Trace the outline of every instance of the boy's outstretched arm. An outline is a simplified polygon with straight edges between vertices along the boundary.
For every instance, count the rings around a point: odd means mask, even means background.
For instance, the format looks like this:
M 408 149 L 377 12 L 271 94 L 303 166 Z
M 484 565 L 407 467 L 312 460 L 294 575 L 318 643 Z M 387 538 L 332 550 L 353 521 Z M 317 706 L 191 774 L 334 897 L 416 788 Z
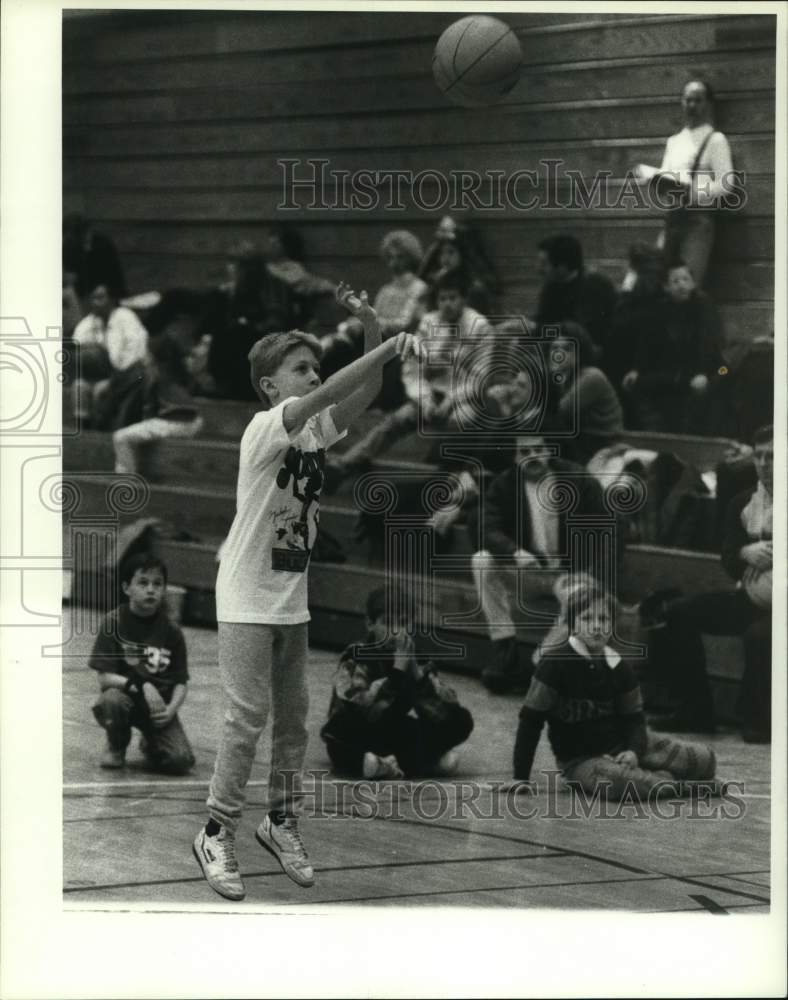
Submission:
M 360 389 L 369 390 L 369 381 L 376 385 L 380 370 L 385 363 L 397 354 L 403 359 L 411 355 L 418 355 L 419 349 L 418 341 L 410 334 L 400 333 L 334 374 L 321 386 L 309 394 L 287 404 L 283 413 L 283 423 L 287 432 L 291 433 L 301 428 L 308 419 L 330 406 L 342 403 Z

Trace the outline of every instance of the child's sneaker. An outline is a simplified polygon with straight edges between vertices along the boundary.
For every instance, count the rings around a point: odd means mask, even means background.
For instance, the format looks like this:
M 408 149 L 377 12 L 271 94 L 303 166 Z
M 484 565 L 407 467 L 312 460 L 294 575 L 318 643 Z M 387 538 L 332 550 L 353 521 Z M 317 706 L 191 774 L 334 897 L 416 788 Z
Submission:
M 235 852 L 235 838 L 231 832 L 222 827 L 215 836 L 209 836 L 203 826 L 197 835 L 193 844 L 193 852 L 210 886 L 220 895 L 231 900 L 241 900 L 246 896 Z
M 381 757 L 371 752 L 364 753 L 362 773 L 365 779 L 369 780 L 378 779 L 385 779 L 398 780 L 403 778 L 404 774 L 399 766 L 395 756 L 391 755 L 385 757 Z
M 314 883 L 314 872 L 310 863 L 294 818 L 287 818 L 280 824 L 273 823 L 269 814 L 266 815 L 256 832 L 256 838 L 260 844 L 272 853 L 279 861 L 284 871 L 294 882 L 303 887 L 311 887 Z
M 453 750 L 449 750 L 439 758 L 434 767 L 434 773 L 438 776 L 447 777 L 452 775 L 457 771 L 459 764 L 459 754 Z
M 100 767 L 106 769 L 122 769 L 125 765 L 125 752 L 113 749 L 109 744 L 100 758 Z

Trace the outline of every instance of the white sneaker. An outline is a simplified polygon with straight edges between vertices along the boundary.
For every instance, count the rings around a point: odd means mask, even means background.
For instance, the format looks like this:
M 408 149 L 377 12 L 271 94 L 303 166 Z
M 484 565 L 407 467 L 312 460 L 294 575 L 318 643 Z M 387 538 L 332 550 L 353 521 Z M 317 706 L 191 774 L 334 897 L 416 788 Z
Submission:
M 260 844 L 272 853 L 279 861 L 285 873 L 297 884 L 303 887 L 311 887 L 314 883 L 314 873 L 297 827 L 297 821 L 293 818 L 287 818 L 279 825 L 273 823 L 267 813 L 256 832 L 256 838 Z
M 459 763 L 459 754 L 453 750 L 449 750 L 439 758 L 434 767 L 434 773 L 438 776 L 448 776 L 452 775 L 457 771 Z
M 235 852 L 235 838 L 231 832 L 222 827 L 216 836 L 208 836 L 203 826 L 197 835 L 193 844 L 193 852 L 210 886 L 220 895 L 230 900 L 242 900 L 245 896 L 245 890 L 240 874 Z
M 400 767 L 394 755 L 390 755 L 385 757 L 381 757 L 371 752 L 364 753 L 362 773 L 365 779 L 385 779 L 398 780 L 403 778 L 404 774 Z

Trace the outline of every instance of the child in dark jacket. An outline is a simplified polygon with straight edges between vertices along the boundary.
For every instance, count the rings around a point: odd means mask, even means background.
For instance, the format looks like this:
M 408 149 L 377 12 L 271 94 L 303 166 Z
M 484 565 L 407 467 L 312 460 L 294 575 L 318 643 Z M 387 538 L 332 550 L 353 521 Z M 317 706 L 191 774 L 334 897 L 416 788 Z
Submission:
M 684 262 L 676 262 L 668 271 L 664 289 L 666 294 L 658 309 L 659 323 L 642 330 L 635 351 L 634 368 L 625 375 L 622 382 L 623 390 L 632 394 L 640 428 L 645 430 L 673 433 L 704 433 L 711 387 L 723 359 L 721 351 L 723 337 L 720 319 L 712 301 L 696 287 L 691 271 Z
M 547 722 L 550 742 L 564 779 L 592 795 L 600 784 L 608 799 L 619 800 L 632 789 L 644 799 L 654 790 L 674 795 L 682 792 L 680 782 L 714 779 L 716 761 L 712 747 L 682 742 L 647 731 L 640 690 L 634 668 L 607 644 L 612 634 L 613 599 L 599 588 L 582 588 L 570 596 L 567 607 L 568 640 L 544 651 L 532 680 L 520 716 L 514 752 L 514 774 L 516 781 L 528 782 L 543 723 Z
M 404 621 L 400 621 L 398 629 L 390 630 L 385 590 L 381 588 L 370 593 L 367 600 L 367 635 L 364 643 L 348 647 L 342 655 L 334 680 L 328 718 L 320 731 L 330 758 L 336 770 L 370 779 L 452 774 L 458 766 L 458 754 L 452 749 L 467 739 L 474 727 L 471 713 L 459 704 L 455 691 L 441 680 L 432 664 L 419 662 Z

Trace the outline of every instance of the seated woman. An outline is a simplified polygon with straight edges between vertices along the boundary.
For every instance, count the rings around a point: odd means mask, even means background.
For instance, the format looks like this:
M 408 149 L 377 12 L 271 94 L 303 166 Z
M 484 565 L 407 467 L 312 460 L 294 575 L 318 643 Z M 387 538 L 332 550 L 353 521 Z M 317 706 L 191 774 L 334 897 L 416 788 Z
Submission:
M 435 241 L 428 247 L 418 274 L 430 286 L 431 300 L 428 307 L 434 308 L 438 276 L 444 272 L 460 270 L 464 272 L 467 286 L 467 305 L 485 315 L 490 315 L 499 287 L 499 282 L 493 266 L 484 251 L 478 234 L 466 224 L 458 223 L 447 215 L 441 221 L 435 233 Z
M 377 314 L 382 337 L 385 339 L 402 331 L 413 332 L 417 327 L 424 311 L 429 289 L 425 282 L 416 276 L 423 254 L 421 243 L 414 234 L 405 230 L 394 230 L 385 235 L 380 246 L 380 253 L 391 279 L 382 285 L 375 297 L 373 306 Z M 321 338 L 324 351 L 322 370 L 325 378 L 360 354 L 363 331 L 362 325 L 354 316 L 338 324 L 335 330 Z M 389 411 L 403 402 L 399 365 L 393 361 L 384 368 L 383 387 L 375 405 Z
M 90 290 L 89 312 L 77 325 L 73 332 L 73 340 L 77 348 L 77 362 L 73 386 L 74 411 L 77 418 L 85 429 L 98 421 L 103 399 L 108 393 L 117 394 L 136 379 L 137 367 L 147 359 L 148 332 L 132 310 L 118 304 L 118 290 L 101 282 Z

